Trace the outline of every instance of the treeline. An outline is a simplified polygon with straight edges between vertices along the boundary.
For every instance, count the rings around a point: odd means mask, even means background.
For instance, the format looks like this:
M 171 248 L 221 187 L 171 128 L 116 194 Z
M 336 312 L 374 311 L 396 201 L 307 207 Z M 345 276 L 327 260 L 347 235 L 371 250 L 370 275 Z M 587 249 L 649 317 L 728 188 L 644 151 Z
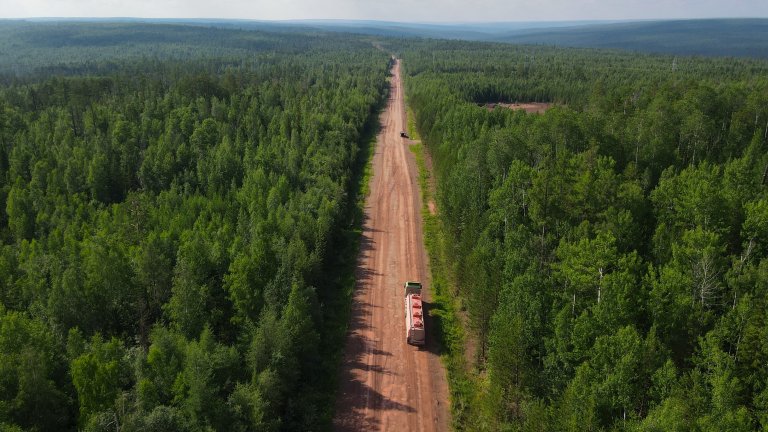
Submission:
M 440 216 L 446 234 L 455 290 L 468 317 L 478 346 L 473 360 L 474 394 L 453 389 L 456 428 L 467 430 L 575 431 L 620 430 L 667 431 L 752 431 L 768 427 L 768 85 L 768 63 L 749 60 L 677 58 L 608 52 L 432 41 L 402 44 L 408 102 L 415 113 L 416 124 L 435 161 Z M 555 106 L 543 115 L 477 106 L 489 101 L 555 101 Z
M 385 94 L 388 56 L 365 43 L 336 37 L 331 44 L 321 37 L 302 36 L 305 49 L 295 51 L 295 35 L 263 52 L 255 49 L 237 65 L 230 58 L 198 57 L 193 53 L 183 60 L 150 58 L 128 65 L 113 46 L 114 61 L 125 66 L 106 74 L 103 62 L 79 65 L 86 76 L 46 76 L 0 87 L 0 339 L 0 430 L 120 430 L 124 431 L 215 430 L 314 430 L 330 427 L 333 359 L 324 356 L 328 312 L 324 304 L 340 297 L 331 266 L 338 237 L 349 225 L 347 210 L 350 183 L 366 124 Z M 57 59 L 34 60 L 35 64 L 56 63 Z

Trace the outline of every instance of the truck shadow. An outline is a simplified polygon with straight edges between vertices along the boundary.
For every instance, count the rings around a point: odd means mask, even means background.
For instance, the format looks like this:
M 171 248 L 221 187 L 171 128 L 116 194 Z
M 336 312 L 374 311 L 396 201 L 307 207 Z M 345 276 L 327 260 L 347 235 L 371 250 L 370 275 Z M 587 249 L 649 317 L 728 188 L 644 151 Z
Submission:
M 422 350 L 429 352 L 432 354 L 439 356 L 444 353 L 443 344 L 439 338 L 442 332 L 438 330 L 442 328 L 442 317 L 437 314 L 432 313 L 431 307 L 434 303 L 424 301 L 422 302 L 425 311 L 426 339 L 426 344 L 419 348 Z

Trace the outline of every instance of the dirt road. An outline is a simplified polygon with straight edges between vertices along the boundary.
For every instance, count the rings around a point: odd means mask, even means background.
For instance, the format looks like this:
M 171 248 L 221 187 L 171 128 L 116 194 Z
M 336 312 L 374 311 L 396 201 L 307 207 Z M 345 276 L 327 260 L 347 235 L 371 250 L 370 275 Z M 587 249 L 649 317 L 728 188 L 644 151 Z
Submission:
M 373 160 L 373 175 L 366 208 L 363 235 L 357 270 L 357 284 L 352 307 L 352 315 L 341 376 L 340 391 L 336 406 L 334 429 L 341 431 L 446 431 L 449 424 L 448 389 L 444 370 L 437 353 L 433 338 L 428 332 L 426 347 L 419 348 L 406 344 L 403 283 L 407 280 L 422 281 L 428 289 L 427 261 L 423 244 L 420 210 L 421 200 L 414 157 L 408 148 L 409 141 L 398 135 L 405 127 L 405 113 L 399 60 L 393 68 L 390 97 L 386 110 L 381 115 L 381 127 Z M 431 320 L 426 318 L 427 331 L 431 329 Z M 428 312 L 429 293 L 425 293 Z

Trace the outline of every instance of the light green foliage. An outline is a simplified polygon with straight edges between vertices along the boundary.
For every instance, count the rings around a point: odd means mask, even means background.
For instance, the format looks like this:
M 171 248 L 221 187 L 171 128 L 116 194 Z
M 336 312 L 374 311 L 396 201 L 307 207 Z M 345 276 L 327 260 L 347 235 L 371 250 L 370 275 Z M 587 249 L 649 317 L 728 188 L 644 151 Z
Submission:
M 646 432 L 660 432 L 664 431 L 677 432 L 683 432 L 691 430 L 691 426 L 690 422 L 692 418 L 687 402 L 678 396 L 665 398 L 660 406 L 654 407 L 648 414 L 637 429 Z
M 28 239 L 32 237 L 34 233 L 34 224 L 35 220 L 33 203 L 26 188 L 24 187 L 22 179 L 18 178 L 8 193 L 6 204 L 6 211 L 8 219 L 8 227 L 17 239 Z
M 745 249 L 745 254 L 755 253 L 759 256 L 764 256 L 768 251 L 768 200 L 764 199 L 759 199 L 761 200 L 745 203 L 745 212 L 746 214 L 742 229 L 742 236 L 746 242 Z
M 599 304 L 602 300 L 605 278 L 613 272 L 618 260 L 615 240 L 611 235 L 599 234 L 594 240 L 588 239 L 582 239 L 577 243 L 562 242 L 556 251 L 560 262 L 555 266 L 556 274 L 562 278 L 566 287 L 565 299 L 572 298 L 572 313 L 577 316 L 584 307 L 575 308 L 577 303 L 586 305 Z
M 116 398 L 128 382 L 128 373 L 125 348 L 120 340 L 114 337 L 106 341 L 98 334 L 90 339 L 83 353 L 70 361 L 70 369 L 72 377 L 72 383 L 75 387 L 80 408 L 80 418 L 82 423 L 87 424 L 91 420 L 91 416 L 114 406 Z
M 237 351 L 232 347 L 221 346 L 214 341 L 213 336 L 209 328 L 205 328 L 202 332 L 198 341 L 191 341 L 185 349 L 183 365 L 173 385 L 174 403 L 180 405 L 183 413 L 195 424 L 211 427 L 215 430 L 229 429 L 229 419 L 224 396 L 230 393 L 233 389 L 227 387 L 234 385 L 229 378 L 235 375 L 235 370 L 238 366 L 239 358 Z
M 166 405 L 173 401 L 173 388 L 181 372 L 185 358 L 187 341 L 179 334 L 163 327 L 156 327 L 151 333 L 151 343 L 146 358 L 146 366 L 142 371 L 138 389 L 139 400 L 145 407 L 150 408 L 155 405 Z

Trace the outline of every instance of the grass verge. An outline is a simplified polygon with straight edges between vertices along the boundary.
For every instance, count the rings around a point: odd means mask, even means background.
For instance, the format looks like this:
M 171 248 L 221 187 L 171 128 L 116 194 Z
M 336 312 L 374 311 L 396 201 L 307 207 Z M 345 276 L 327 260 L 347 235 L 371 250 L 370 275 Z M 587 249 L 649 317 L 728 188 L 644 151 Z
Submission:
M 434 323 L 434 333 L 442 347 L 441 359 L 446 368 L 449 387 L 452 424 L 454 430 L 472 430 L 474 416 L 471 408 L 476 397 L 477 390 L 469 370 L 464 354 L 465 332 L 457 315 L 458 305 L 450 285 L 450 265 L 445 253 L 447 244 L 447 240 L 443 234 L 439 213 L 434 215 L 429 212 L 429 203 L 433 196 L 430 180 L 431 174 L 426 163 L 424 146 L 419 142 L 410 146 L 410 151 L 414 154 L 419 172 L 419 183 L 422 194 L 422 210 L 424 240 L 430 264 L 432 300 L 429 311 Z M 410 136 L 419 136 L 412 131 L 412 112 L 408 109 L 408 124 Z
M 406 106 L 407 118 L 407 131 L 409 136 L 412 140 L 421 141 L 420 133 L 419 134 L 415 124 L 415 118 L 411 108 L 408 106 Z

